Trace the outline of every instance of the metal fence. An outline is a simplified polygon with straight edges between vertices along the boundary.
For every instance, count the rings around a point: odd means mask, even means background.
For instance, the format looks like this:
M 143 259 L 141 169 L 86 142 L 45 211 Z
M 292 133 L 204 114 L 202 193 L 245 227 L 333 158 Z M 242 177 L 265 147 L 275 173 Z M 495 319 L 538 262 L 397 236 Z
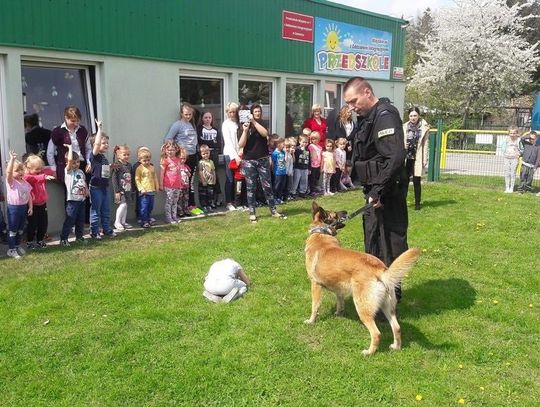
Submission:
M 464 185 L 481 186 L 504 190 L 503 155 L 503 145 L 507 136 L 508 131 L 492 130 L 472 130 L 454 129 L 442 132 L 442 124 L 439 123 L 437 130 L 433 130 L 430 139 L 430 161 L 428 173 L 428 181 L 452 182 Z M 540 190 L 540 169 L 534 174 L 533 187 L 535 191 Z M 516 188 L 520 185 L 519 176 L 522 165 L 518 165 L 517 171 Z

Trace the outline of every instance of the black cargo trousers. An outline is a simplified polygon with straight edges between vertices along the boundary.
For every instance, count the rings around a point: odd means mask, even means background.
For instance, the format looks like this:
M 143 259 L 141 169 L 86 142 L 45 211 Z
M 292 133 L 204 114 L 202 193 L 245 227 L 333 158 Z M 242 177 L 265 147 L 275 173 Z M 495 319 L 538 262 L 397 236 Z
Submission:
M 408 249 L 407 239 L 408 219 L 406 200 L 407 190 L 406 185 L 401 176 L 381 198 L 382 208 L 375 208 L 371 207 L 364 212 L 363 219 L 364 242 L 365 252 L 373 255 L 382 260 L 387 267 L 400 255 Z M 396 288 L 396 296 L 399 302 L 401 296 L 401 285 Z M 364 192 L 367 196 L 371 188 L 369 185 L 364 187 Z

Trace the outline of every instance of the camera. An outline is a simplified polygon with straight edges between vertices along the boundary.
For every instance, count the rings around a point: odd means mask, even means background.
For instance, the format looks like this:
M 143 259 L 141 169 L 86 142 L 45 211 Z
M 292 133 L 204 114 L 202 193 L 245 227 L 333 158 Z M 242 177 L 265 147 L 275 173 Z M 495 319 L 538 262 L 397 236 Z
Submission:
M 252 117 L 250 110 L 239 110 L 238 114 L 239 116 L 239 121 L 242 125 L 244 123 L 248 123 L 251 121 Z

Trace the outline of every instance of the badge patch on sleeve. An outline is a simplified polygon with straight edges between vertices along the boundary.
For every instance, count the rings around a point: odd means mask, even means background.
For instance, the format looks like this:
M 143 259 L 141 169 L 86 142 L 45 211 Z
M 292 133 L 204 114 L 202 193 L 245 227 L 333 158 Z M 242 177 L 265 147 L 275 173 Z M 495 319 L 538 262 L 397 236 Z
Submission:
M 387 128 L 389 129 L 385 129 L 378 132 L 378 138 L 382 138 L 386 136 L 394 134 L 395 130 L 394 128 Z

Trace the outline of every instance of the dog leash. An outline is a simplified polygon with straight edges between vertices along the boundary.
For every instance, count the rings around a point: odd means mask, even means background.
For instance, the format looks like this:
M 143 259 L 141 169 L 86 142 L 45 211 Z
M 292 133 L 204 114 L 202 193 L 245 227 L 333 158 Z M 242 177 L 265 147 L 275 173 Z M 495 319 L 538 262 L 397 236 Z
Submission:
M 374 204 L 373 200 L 371 203 L 369 203 L 358 209 L 352 213 L 347 215 L 345 218 L 339 219 L 333 222 L 329 226 L 331 227 L 344 224 L 344 222 L 348 221 L 359 215 L 360 213 L 364 212 L 370 208 L 374 205 Z
M 358 209 L 349 215 L 349 213 L 345 219 L 345 221 L 351 220 L 352 219 L 357 216 L 361 213 L 366 211 L 368 209 L 373 206 L 374 202 L 372 201 L 373 202 L 369 203 Z

